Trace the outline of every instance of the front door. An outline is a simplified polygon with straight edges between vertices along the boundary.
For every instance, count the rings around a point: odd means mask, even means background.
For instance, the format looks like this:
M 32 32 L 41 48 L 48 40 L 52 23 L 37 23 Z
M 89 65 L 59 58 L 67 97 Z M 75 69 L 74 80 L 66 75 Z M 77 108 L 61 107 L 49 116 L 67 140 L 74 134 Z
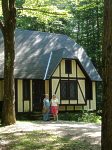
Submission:
M 43 83 L 46 83 L 42 80 L 32 80 L 32 91 L 33 105 L 33 111 L 41 111 L 42 109 L 43 102 L 43 98 L 45 91 L 45 84 Z

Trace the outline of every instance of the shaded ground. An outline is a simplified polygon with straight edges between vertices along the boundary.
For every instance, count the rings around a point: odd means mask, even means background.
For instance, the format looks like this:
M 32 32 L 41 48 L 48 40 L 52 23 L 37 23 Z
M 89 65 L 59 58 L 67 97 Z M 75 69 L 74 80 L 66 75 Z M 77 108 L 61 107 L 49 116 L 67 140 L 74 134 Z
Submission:
M 80 123 L 65 121 L 60 121 L 56 122 L 52 121 L 47 122 L 39 121 L 16 121 L 18 122 L 14 125 L 4 127 L 0 127 L 0 150 L 51 150 L 49 149 L 56 150 L 100 150 L 100 146 L 101 142 L 100 137 L 101 139 L 101 126 L 97 124 L 89 123 Z

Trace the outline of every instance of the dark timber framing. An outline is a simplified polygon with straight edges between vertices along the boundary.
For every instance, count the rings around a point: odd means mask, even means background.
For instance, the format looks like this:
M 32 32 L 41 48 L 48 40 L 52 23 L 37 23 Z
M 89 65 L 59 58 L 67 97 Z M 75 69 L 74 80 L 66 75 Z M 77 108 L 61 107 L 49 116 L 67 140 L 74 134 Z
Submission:
M 51 100 L 52 96 L 52 79 L 53 78 L 49 79 L 49 97 Z
M 78 81 L 77 81 L 79 88 L 83 97 L 83 99 L 85 102 L 86 105 L 87 103 L 87 102 L 85 98 L 80 85 Z
M 68 72 L 68 75 L 65 71 L 65 74 L 67 74 L 67 77 L 62 77 L 61 74 L 61 69 L 62 71 L 61 64 L 62 60 L 68 60 L 66 59 L 62 59 L 58 65 L 57 68 L 59 65 L 59 76 L 53 76 L 53 75 L 55 71 L 53 72 L 53 73 L 49 82 L 50 83 L 49 86 L 50 84 L 49 88 L 51 88 L 48 90 L 52 91 L 52 80 L 55 79 L 59 79 L 58 83 L 55 89 L 55 95 L 57 92 L 60 85 L 60 106 L 64 106 L 66 108 L 64 109 L 68 111 L 67 108 L 67 106 L 74 106 L 74 110 L 75 110 L 75 106 L 82 106 L 83 109 L 86 104 L 87 106 L 87 101 L 81 88 L 79 81 L 83 80 L 85 81 L 88 77 L 87 72 L 86 74 L 84 70 L 79 63 L 79 61 L 75 59 L 67 59 L 72 61 L 71 62 L 74 60 L 76 63 L 76 68 L 73 69 L 76 69 L 76 77 L 70 77 L 71 72 L 70 75 Z M 71 98 L 70 100 L 70 96 L 68 100 L 69 102 L 69 104 L 62 104 L 61 91 L 61 80 L 67 80 L 69 84 L 70 79 L 71 80 L 75 80 L 77 82 L 77 86 L 78 90 L 80 90 L 82 97 L 84 101 L 85 102 L 81 104 L 81 102 L 79 105 L 78 98 L 79 100 L 78 96 L 78 92 L 77 95 L 77 104 L 70 104 Z M 78 65 L 79 67 L 83 73 L 84 73 L 85 77 L 78 77 L 78 73 L 77 69 L 78 71 Z M 54 69 L 56 70 L 58 68 Z
M 59 80 L 56 88 L 54 93 L 56 94 L 60 83 L 60 80 Z
M 68 86 L 70 90 L 70 83 L 70 81 L 69 83 L 70 79 L 69 74 L 68 72 Z M 68 98 L 69 101 L 69 105 L 70 103 L 70 91 L 69 92 L 69 100 Z

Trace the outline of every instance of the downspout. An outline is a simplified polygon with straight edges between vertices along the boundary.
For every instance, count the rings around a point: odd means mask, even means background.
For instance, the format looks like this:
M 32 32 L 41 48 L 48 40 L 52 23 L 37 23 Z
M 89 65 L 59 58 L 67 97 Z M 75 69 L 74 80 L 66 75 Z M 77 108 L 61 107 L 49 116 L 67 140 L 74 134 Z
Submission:
M 50 54 L 50 55 L 47 66 L 44 78 L 44 81 L 46 79 L 49 67 L 51 60 L 52 54 L 52 50 Z

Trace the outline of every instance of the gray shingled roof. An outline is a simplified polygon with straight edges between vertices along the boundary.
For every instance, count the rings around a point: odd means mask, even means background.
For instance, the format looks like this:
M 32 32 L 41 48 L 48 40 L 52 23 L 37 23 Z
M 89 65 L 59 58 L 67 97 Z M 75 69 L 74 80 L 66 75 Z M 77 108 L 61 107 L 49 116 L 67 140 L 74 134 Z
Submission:
M 15 71 L 14 69 L 15 78 L 21 78 L 40 79 L 44 79 L 46 73 L 46 79 L 49 79 L 59 63 L 62 59 L 63 58 L 67 58 L 78 59 L 86 73 L 87 73 L 91 80 L 97 81 L 101 81 L 101 79 L 98 73 L 83 48 L 80 46 L 73 40 L 67 36 L 66 35 L 50 33 L 45 32 L 41 32 L 26 30 L 21 30 L 17 29 L 15 35 L 16 44 L 15 45 L 16 56 L 15 63 Z M 3 50 L 4 49 L 3 42 L 3 38 L 1 32 L 0 34 L 0 78 L 3 78 L 3 59 L 4 55 Z M 49 61 L 50 56 L 50 55 L 51 55 L 50 63 Z M 46 68 L 48 69 L 46 72 Z M 48 67 L 48 61 L 49 65 Z

